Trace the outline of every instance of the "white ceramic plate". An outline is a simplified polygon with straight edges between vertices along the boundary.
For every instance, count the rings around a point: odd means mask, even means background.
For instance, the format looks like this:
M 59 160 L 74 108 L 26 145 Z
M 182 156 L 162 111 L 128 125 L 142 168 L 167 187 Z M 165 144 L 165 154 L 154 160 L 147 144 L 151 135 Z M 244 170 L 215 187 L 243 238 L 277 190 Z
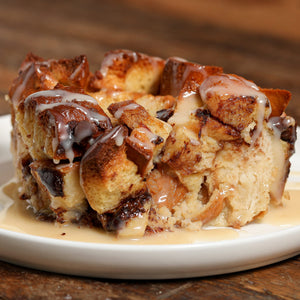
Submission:
M 285 228 L 276 227 L 271 230 L 263 225 L 256 224 L 247 228 L 251 234 L 231 240 L 174 245 L 129 245 L 101 244 L 66 241 L 36 236 L 0 229 L 0 259 L 9 262 L 24 266 L 43 270 L 75 275 L 99 277 L 129 279 L 164 279 L 203 276 L 221 274 L 249 269 L 266 265 L 286 259 L 300 253 L 300 226 Z M 10 121 L 9 116 L 0 117 L 0 185 L 12 177 L 11 157 L 9 150 L 10 137 L 9 133 Z M 300 171 L 300 157 L 294 156 L 293 161 L 293 170 Z

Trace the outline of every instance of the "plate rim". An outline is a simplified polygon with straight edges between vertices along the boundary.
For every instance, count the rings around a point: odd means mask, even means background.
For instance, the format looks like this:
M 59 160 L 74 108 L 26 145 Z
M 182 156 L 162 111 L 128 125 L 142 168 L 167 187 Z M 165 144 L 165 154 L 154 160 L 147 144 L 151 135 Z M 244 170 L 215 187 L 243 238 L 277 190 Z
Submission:
M 222 274 L 245 270 L 267 265 L 300 254 L 300 225 L 279 228 L 272 232 L 264 233 L 225 240 L 178 244 L 146 244 L 142 245 L 130 244 L 96 243 L 65 240 L 28 234 L 0 228 L 0 239 L 5 242 L 0 244 L 0 260 L 1 260 L 36 269 L 72 275 L 121 279 L 164 279 L 181 278 Z M 95 264 L 96 270 L 88 271 L 84 262 L 90 267 L 91 261 L 84 259 L 80 262 L 76 261 L 76 255 L 70 255 L 68 262 L 74 263 L 74 267 L 70 266 L 63 268 L 58 265 L 50 266 L 47 261 L 40 261 L 44 254 L 40 251 L 46 251 L 54 261 L 55 254 L 48 251 L 56 249 L 60 254 L 70 250 L 76 254 L 83 250 L 92 256 L 101 254 L 106 256 L 123 254 L 129 259 L 135 259 L 141 263 L 140 267 L 121 264 L 123 269 L 120 273 L 116 272 L 118 265 L 112 265 L 112 270 L 100 269 L 108 263 L 98 258 Z M 18 249 L 8 249 L 4 243 L 22 245 L 31 249 L 35 247 L 36 252 L 40 257 L 26 256 L 23 260 L 17 257 Z M 223 267 L 218 269 L 209 254 L 204 261 L 200 254 L 210 252 L 214 253 L 220 249 L 226 252 L 228 262 L 223 261 Z M 162 270 L 156 261 L 153 266 L 144 260 L 158 254 L 169 261 L 159 261 L 166 270 Z M 167 265 L 181 253 L 191 254 L 183 256 L 182 261 L 178 261 L 179 267 Z M 8 125 L 10 121 L 10 115 L 0 116 L 0 124 Z M 8 143 L 10 139 L 7 132 L 0 132 L 0 137 L 4 137 L 1 143 Z M 237 257 L 238 265 L 228 256 L 233 248 Z M 12 160 L 11 154 L 7 153 L 0 163 L 8 162 Z M 254 248 L 256 244 L 261 246 L 259 254 Z M 250 264 L 245 261 L 247 255 L 251 255 Z M 272 244 L 277 244 L 278 249 L 272 250 Z M 195 260 L 196 267 L 191 265 L 191 258 Z M 207 263 L 211 263 L 212 269 L 207 268 Z M 280 243 L 281 240 L 287 240 L 287 243 Z M 154 267 L 160 268 L 160 271 L 152 269 Z M 238 253 L 243 249 L 246 253 Z M 118 259 L 118 263 L 123 262 Z M 270 248 L 273 252 L 269 253 Z M 114 260 L 109 261 L 113 264 Z
M 154 248 L 150 251 L 162 250 L 160 249 L 167 248 L 164 250 L 171 250 L 171 249 L 192 247 L 201 248 L 219 247 L 230 246 L 236 246 L 242 243 L 244 244 L 256 242 L 269 239 L 278 238 L 277 235 L 281 236 L 282 235 L 292 234 L 299 231 L 299 253 L 300 251 L 300 225 L 293 225 L 286 227 L 274 226 L 278 230 L 261 234 L 239 237 L 231 239 L 211 241 L 207 241 L 191 243 L 169 244 L 125 244 L 107 243 L 85 242 L 59 239 L 50 237 L 46 237 L 25 233 L 18 232 L 11 230 L 0 228 L 0 235 L 9 236 L 15 235 L 15 239 L 22 240 L 31 240 L 31 242 L 45 244 L 55 244 L 57 247 L 57 242 L 63 246 L 68 247 L 74 246 L 79 247 L 88 246 L 88 248 L 95 249 L 100 245 L 108 250 L 115 247 L 122 248 L 128 250 L 132 250 L 132 248 Z

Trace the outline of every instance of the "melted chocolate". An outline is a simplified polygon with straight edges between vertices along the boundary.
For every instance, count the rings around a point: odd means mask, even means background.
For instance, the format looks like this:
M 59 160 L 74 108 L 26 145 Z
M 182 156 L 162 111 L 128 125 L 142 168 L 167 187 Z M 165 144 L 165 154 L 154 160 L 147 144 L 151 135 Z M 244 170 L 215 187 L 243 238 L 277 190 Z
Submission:
M 137 149 L 131 145 L 127 142 L 126 145 L 126 154 L 128 159 L 135 163 L 138 167 L 138 173 L 143 177 L 145 177 L 145 171 L 149 162 L 152 158 L 153 154 L 152 152 L 150 153 L 142 152 Z
M 38 168 L 37 172 L 39 175 L 41 179 L 41 181 L 46 187 L 49 191 L 54 197 L 63 197 L 64 195 L 63 188 L 63 184 L 64 184 L 62 176 L 60 172 L 56 170 L 54 170 L 50 168 L 44 167 L 40 167 L 42 168 Z
M 205 110 L 198 108 L 200 109 L 197 109 L 195 114 L 198 118 L 203 120 L 204 124 L 205 124 L 208 118 L 209 117 L 211 116 L 209 111 L 207 109 L 203 109 Z
M 125 226 L 126 222 L 133 218 L 138 217 L 145 212 L 144 203 L 151 200 L 151 196 L 148 191 L 142 190 L 136 195 L 128 197 L 122 200 L 119 206 L 115 209 L 104 214 L 98 216 L 101 223 L 105 230 L 110 231 L 116 231 L 121 229 Z
M 71 161 L 76 157 L 80 157 L 86 149 L 90 145 L 90 141 L 96 138 L 106 130 L 112 127 L 110 119 L 99 106 L 95 99 L 85 94 L 79 89 L 69 87 L 65 88 L 37 92 L 27 98 L 24 103 L 26 109 L 32 108 L 38 116 L 39 122 L 45 131 L 51 129 L 51 134 L 53 137 L 52 145 L 55 159 L 68 159 Z
M 163 143 L 164 139 L 160 136 L 157 136 L 152 142 L 153 144 L 158 145 L 162 143 Z
M 27 157 L 22 158 L 21 162 L 22 166 L 22 174 L 24 179 L 28 178 L 30 176 L 31 178 L 31 172 L 30 165 L 32 162 L 33 161 L 30 155 L 25 156 Z
M 156 112 L 156 118 L 157 118 L 163 121 L 167 122 L 172 115 L 174 114 L 174 110 L 170 108 L 168 109 L 163 109 L 159 111 Z
M 297 137 L 296 132 L 296 128 L 297 126 L 288 121 L 290 120 L 290 119 L 283 117 L 273 117 L 269 119 L 269 123 L 273 126 L 278 129 L 280 133 L 280 137 L 282 140 L 287 142 L 293 145 L 295 142 Z
M 197 109 L 195 114 L 198 119 L 199 117 L 200 123 L 200 129 L 198 135 L 199 138 L 201 138 L 202 128 L 206 123 L 209 117 L 211 117 L 211 116 L 208 110 L 207 109 L 203 109 L 205 110 L 198 108 L 200 109 Z

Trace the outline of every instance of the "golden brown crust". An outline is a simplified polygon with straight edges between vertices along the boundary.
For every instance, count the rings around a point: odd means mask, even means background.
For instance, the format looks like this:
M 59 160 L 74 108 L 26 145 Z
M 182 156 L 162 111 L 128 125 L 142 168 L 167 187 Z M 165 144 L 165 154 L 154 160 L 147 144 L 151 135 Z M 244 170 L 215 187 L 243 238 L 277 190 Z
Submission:
M 48 61 L 29 53 L 25 59 L 20 69 L 19 74 L 10 87 L 9 96 L 13 104 L 17 106 L 20 101 L 25 99 L 29 95 L 38 91 L 52 89 L 58 84 L 80 88 L 85 88 L 89 77 L 90 76 L 89 67 L 86 56 L 82 55 L 74 58 L 75 59 L 48 60 Z
M 222 123 L 230 125 L 240 131 L 244 129 L 253 122 L 258 122 L 258 118 L 260 118 L 260 111 L 262 111 L 262 118 L 265 119 L 269 117 L 271 110 L 269 106 L 269 101 L 265 95 L 259 91 L 255 85 L 239 76 L 225 74 L 209 76 L 203 83 L 200 88 L 201 97 L 211 115 L 220 120 Z
M 160 94 L 165 95 L 170 95 L 181 98 L 183 97 L 197 92 L 198 88 L 205 78 L 213 74 L 222 73 L 222 68 L 218 67 L 210 66 L 199 65 L 194 63 L 189 62 L 180 58 L 172 57 L 167 59 L 165 67 L 162 74 L 161 81 Z
M 261 91 L 266 95 L 270 102 L 272 110 L 270 117 L 279 116 L 283 115 L 282 114 L 285 110 L 291 98 L 291 94 L 289 91 L 285 90 L 277 89 L 273 89 L 261 88 Z
M 151 171 L 158 156 L 163 148 L 172 129 L 170 125 L 150 115 L 144 107 L 131 100 L 111 104 L 108 109 L 117 120 L 122 124 L 124 124 L 129 127 L 132 131 L 130 135 L 126 140 L 128 147 L 127 152 L 128 156 L 138 165 L 140 173 L 143 177 Z
M 85 154 L 81 161 L 80 173 L 81 179 L 81 184 L 89 202 L 92 208 L 100 214 L 102 214 L 117 207 L 121 200 L 141 190 L 144 186 L 142 178 L 137 172 L 137 166 L 126 157 L 126 147 L 124 141 L 128 134 L 127 128 L 123 126 L 118 126 L 98 138 L 98 139 Z
M 20 129 L 24 139 L 29 147 L 31 155 L 36 159 L 43 158 L 49 158 L 57 160 L 72 159 L 82 156 L 88 146 L 89 140 L 97 137 L 106 129 L 111 127 L 111 123 L 109 119 L 94 99 L 87 95 L 81 90 L 71 88 L 65 89 L 57 89 L 46 91 L 42 91 L 29 96 L 19 104 L 16 118 L 19 123 L 24 125 Z
M 129 128 L 133 129 L 139 127 L 145 127 L 149 129 L 153 133 L 160 136 L 164 138 L 170 133 L 171 127 L 166 123 L 150 115 L 145 108 L 135 102 L 130 100 L 117 103 L 113 104 L 108 107 L 108 109 L 112 114 L 116 118 L 122 123 L 127 125 Z
M 103 77 L 101 84 L 101 88 L 107 89 L 131 91 L 155 94 L 158 92 L 160 75 L 164 66 L 164 60 L 155 57 L 151 57 L 143 54 L 127 50 L 117 50 L 106 53 L 100 70 Z
M 196 113 L 197 118 L 199 118 L 200 122 L 200 126 L 199 135 L 200 137 L 203 133 L 204 136 L 209 136 L 213 138 L 218 141 L 233 141 L 241 138 L 240 132 L 229 125 L 222 124 L 221 122 L 213 118 L 207 110 L 198 109 Z
M 139 173 L 144 179 L 152 169 L 154 167 L 153 162 L 153 157 L 156 143 L 162 142 L 160 137 L 157 136 L 155 141 L 152 141 L 151 137 L 152 135 L 146 128 L 142 127 L 138 127 L 133 129 L 129 137 L 126 138 L 126 151 L 127 157 L 137 165 Z

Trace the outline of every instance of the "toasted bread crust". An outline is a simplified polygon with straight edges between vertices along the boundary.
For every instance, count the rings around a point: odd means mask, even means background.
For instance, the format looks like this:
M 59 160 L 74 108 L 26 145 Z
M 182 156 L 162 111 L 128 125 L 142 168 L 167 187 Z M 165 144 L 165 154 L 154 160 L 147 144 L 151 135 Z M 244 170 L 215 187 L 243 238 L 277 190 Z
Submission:
M 101 87 L 107 89 L 123 90 L 155 94 L 158 92 L 159 84 L 160 74 L 164 66 L 164 61 L 159 58 L 150 57 L 146 55 L 128 50 L 116 50 L 107 53 L 104 58 L 100 71 L 103 77 Z

